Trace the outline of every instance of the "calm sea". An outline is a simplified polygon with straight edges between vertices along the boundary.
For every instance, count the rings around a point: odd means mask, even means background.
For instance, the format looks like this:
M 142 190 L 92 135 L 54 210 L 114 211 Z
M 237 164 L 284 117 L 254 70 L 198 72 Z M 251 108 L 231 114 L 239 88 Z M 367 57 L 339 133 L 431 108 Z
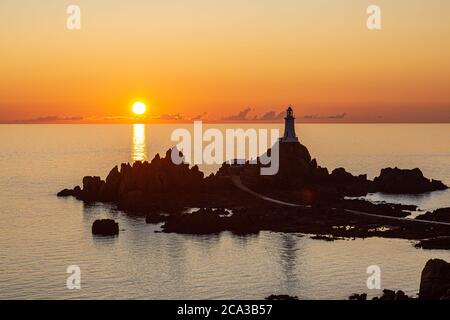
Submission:
M 0 125 L 0 299 L 78 299 L 82 298 L 185 299 L 260 299 L 271 294 L 290 294 L 305 299 L 344 299 L 354 292 L 367 292 L 371 295 L 381 294 L 376 290 L 368 290 L 366 269 L 370 265 L 381 266 L 382 288 L 402 289 L 411 295 L 418 291 L 421 270 L 428 258 L 442 258 L 450 262 L 450 251 L 414 249 L 410 241 L 377 238 L 328 242 L 310 239 L 308 235 L 264 232 L 250 236 L 236 236 L 226 233 L 210 236 L 195 236 L 155 233 L 159 226 L 146 224 L 143 219 L 131 218 L 105 205 L 86 205 L 72 198 L 62 199 L 55 196 L 60 189 L 77 185 L 85 175 L 100 175 L 104 178 L 114 165 L 139 159 L 152 158 L 157 152 L 162 153 L 171 145 L 170 134 L 177 126 L 162 125 Z M 369 177 L 377 176 L 381 168 L 391 166 L 406 168 L 420 167 L 426 176 L 441 180 L 450 185 L 450 124 L 365 125 L 321 125 L 296 125 L 297 134 L 320 164 L 329 168 L 344 167 L 355 174 L 368 173 Z M 370 199 L 416 204 L 424 210 L 450 206 L 450 190 L 417 196 L 400 197 L 371 195 Z M 92 221 L 106 217 L 113 218 L 120 222 L 121 234 L 114 238 L 96 238 L 91 235 Z M 81 269 L 81 290 L 68 290 L 66 286 L 68 265 L 78 265 Z M 256 125 L 261 128 L 281 128 L 276 125 Z M 207 174 L 217 168 L 201 166 Z

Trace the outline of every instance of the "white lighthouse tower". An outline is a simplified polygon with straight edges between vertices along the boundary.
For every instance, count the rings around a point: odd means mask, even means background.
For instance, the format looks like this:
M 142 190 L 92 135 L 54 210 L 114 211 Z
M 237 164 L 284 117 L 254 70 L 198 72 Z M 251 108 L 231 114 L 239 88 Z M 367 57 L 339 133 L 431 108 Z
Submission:
M 298 142 L 298 139 L 295 133 L 295 118 L 293 115 L 293 110 L 290 105 L 286 111 L 287 113 L 285 118 L 285 125 L 284 134 L 282 138 L 281 137 L 281 142 L 286 143 Z

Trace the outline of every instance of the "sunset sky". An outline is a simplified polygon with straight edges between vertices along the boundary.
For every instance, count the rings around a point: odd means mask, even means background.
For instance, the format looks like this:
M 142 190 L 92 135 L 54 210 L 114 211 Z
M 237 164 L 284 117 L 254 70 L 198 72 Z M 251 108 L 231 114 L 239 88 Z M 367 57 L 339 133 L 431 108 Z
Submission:
M 125 122 L 130 120 L 132 102 L 144 101 L 149 109 L 147 116 L 149 122 L 190 120 L 197 118 L 213 121 L 233 121 L 259 119 L 273 120 L 289 104 L 294 105 L 299 120 L 317 122 L 450 122 L 450 1 L 446 0 L 344 0 L 126 0 L 81 0 L 75 1 L 47 0 L 1 0 L 0 7 L 0 122 Z M 369 31 L 366 26 L 366 7 L 371 4 L 380 5 L 382 14 L 382 31 Z M 81 7 L 81 30 L 68 30 L 66 8 L 71 3 Z

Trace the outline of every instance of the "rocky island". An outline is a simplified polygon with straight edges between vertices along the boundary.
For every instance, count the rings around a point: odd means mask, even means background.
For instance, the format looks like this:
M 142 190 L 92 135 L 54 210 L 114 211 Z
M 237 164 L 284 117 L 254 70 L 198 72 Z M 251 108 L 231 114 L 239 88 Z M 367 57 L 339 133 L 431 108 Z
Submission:
M 236 165 L 224 163 L 217 172 L 205 177 L 196 165 L 191 167 L 186 163 L 174 164 L 171 159 L 172 148 L 167 151 L 164 157 L 157 155 L 149 162 L 124 163 L 113 168 L 104 181 L 99 177 L 86 176 L 82 180 L 82 187 L 61 190 L 57 196 L 73 196 L 85 202 L 108 202 L 116 204 L 118 208 L 130 214 L 145 216 L 147 223 L 163 223 L 161 231 L 194 234 L 206 234 L 230 231 L 239 234 L 257 233 L 262 230 L 309 233 L 328 240 L 340 237 L 348 238 L 377 236 L 421 240 L 418 245 L 424 248 L 432 248 L 436 242 L 439 248 L 450 248 L 449 240 L 445 237 L 450 235 L 449 208 L 426 214 L 413 219 L 405 219 L 416 206 L 384 203 L 377 204 L 348 197 L 358 197 L 376 192 L 412 194 L 447 189 L 441 181 L 425 178 L 420 169 L 385 168 L 381 170 L 380 175 L 371 181 L 366 175 L 354 176 L 343 168 L 338 168 L 331 171 L 318 165 L 317 160 L 312 158 L 307 148 L 299 142 L 288 121 L 293 110 L 287 111 L 285 135 L 277 143 L 279 154 L 279 171 L 274 175 L 260 175 L 261 161 Z M 185 208 L 201 208 L 194 212 L 187 213 Z

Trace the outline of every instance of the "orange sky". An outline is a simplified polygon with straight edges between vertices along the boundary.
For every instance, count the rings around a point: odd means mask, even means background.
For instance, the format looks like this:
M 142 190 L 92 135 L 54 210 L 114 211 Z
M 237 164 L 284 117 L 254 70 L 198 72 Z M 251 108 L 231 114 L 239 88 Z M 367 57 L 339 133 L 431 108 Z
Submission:
M 375 1 L 382 9 L 382 31 L 369 31 L 366 27 L 366 9 L 373 1 L 351 0 L 319 0 L 311 1 L 289 0 L 233 0 L 221 1 L 199 0 L 156 0 L 152 1 L 84 0 L 72 2 L 53 0 L 1 0 L 0 5 L 0 122 L 129 122 L 132 101 L 141 100 L 148 104 L 147 122 L 189 120 L 201 115 L 206 120 L 215 121 L 260 119 L 266 112 L 274 111 L 276 115 L 289 104 L 294 105 L 299 121 L 324 122 L 450 122 L 450 0 L 417 0 Z M 66 6 L 73 3 L 80 5 L 82 17 L 81 31 L 66 30 Z M 249 106 L 250 112 L 236 116 Z

